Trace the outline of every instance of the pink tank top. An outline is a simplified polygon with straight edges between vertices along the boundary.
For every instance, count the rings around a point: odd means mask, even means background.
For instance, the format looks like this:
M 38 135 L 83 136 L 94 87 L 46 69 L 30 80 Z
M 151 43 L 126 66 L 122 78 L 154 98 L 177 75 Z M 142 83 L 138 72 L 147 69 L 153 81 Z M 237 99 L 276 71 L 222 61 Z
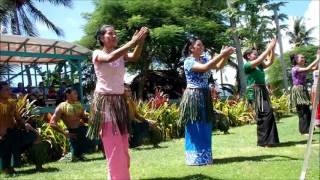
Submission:
M 95 92 L 99 93 L 112 94 L 123 94 L 124 92 L 124 83 L 125 67 L 125 63 L 123 57 L 123 56 L 112 62 L 102 62 L 97 60 L 98 54 L 107 53 L 101 50 L 95 50 L 92 57 L 92 61 L 94 65 L 95 72 L 97 79 L 95 90 Z

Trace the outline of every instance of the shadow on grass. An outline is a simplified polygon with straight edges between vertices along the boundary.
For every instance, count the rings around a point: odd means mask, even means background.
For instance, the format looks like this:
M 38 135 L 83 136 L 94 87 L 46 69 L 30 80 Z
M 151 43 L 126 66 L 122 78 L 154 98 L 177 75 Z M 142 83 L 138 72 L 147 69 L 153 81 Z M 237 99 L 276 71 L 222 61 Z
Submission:
M 211 134 L 216 135 L 229 135 L 236 134 L 233 132 L 229 132 L 223 133 L 225 132 L 215 132 L 215 131 Z
M 90 158 L 89 158 L 83 162 L 87 162 L 99 160 L 105 160 L 105 156 L 104 158 L 103 154 L 102 152 L 100 157 Z
M 143 180 L 220 180 L 222 179 L 210 177 L 205 175 L 200 174 L 196 174 L 194 175 L 190 175 L 182 177 L 160 177 L 150 178 L 140 179 Z
M 303 144 L 307 144 L 307 140 L 302 140 L 300 141 L 291 141 L 280 143 L 276 145 L 273 146 L 275 147 L 285 147 L 299 145 Z
M 168 146 L 161 146 L 155 147 L 152 146 L 148 147 L 141 147 L 129 148 L 133 150 L 139 150 L 137 151 L 142 150 L 148 150 L 161 149 L 168 148 Z
M 248 156 L 230 157 L 218 159 L 213 159 L 213 165 L 218 164 L 224 164 L 237 162 L 254 161 L 258 161 L 256 162 L 263 161 L 266 159 L 270 159 L 277 158 L 276 160 L 271 160 L 274 161 L 282 161 L 295 160 L 299 160 L 299 159 L 286 156 L 272 155 L 263 155 L 259 156 Z M 282 159 L 279 159 L 280 158 Z
M 314 134 L 320 134 L 320 131 L 314 131 Z
M 50 167 L 46 168 L 42 169 L 44 170 L 38 171 L 34 168 L 22 170 L 17 170 L 16 173 L 17 176 L 22 175 L 30 174 L 39 173 L 45 173 L 56 172 L 60 171 L 60 169 L 53 167 Z

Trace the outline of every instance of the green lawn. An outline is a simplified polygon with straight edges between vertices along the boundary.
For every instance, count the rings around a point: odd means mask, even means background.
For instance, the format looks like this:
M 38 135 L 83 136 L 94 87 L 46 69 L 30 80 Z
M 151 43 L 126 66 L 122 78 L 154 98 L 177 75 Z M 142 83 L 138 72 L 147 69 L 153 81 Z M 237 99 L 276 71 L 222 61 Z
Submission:
M 302 167 L 304 154 L 306 147 L 306 136 L 301 136 L 298 132 L 298 123 L 297 117 L 282 118 L 278 125 L 279 136 L 281 143 L 280 147 L 270 148 L 256 147 L 256 125 L 249 125 L 231 129 L 229 135 L 225 135 L 218 133 L 213 135 L 213 150 L 214 164 L 209 166 L 195 167 L 197 166 L 186 166 L 184 163 L 184 139 L 179 139 L 161 143 L 162 148 L 154 149 L 149 146 L 146 146 L 130 151 L 131 157 L 131 168 L 130 168 L 132 179 L 196 179 L 255 179 L 298 179 Z M 47 172 L 35 173 L 32 166 L 24 167 L 16 170 L 19 173 L 12 178 L 17 179 L 106 179 L 106 163 L 101 153 L 86 156 L 91 160 L 87 162 L 72 163 L 60 162 L 46 164 Z M 316 129 L 312 149 L 312 154 L 307 175 L 308 180 L 314 179 L 318 180 L 320 176 L 319 153 L 319 129 Z M 0 180 L 5 176 L 0 175 Z

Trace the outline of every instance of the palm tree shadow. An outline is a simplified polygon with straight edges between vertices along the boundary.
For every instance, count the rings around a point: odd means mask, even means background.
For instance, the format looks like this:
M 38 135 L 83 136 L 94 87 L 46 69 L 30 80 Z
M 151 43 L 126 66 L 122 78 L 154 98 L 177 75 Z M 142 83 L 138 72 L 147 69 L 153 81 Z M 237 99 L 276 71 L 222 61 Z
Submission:
M 202 174 L 196 174 L 194 175 L 190 175 L 182 177 L 162 177 L 150 178 L 146 178 L 140 180 L 220 180 L 222 179 L 207 176 Z
M 24 175 L 28 174 L 41 173 L 47 173 L 56 172 L 60 171 L 60 169 L 53 167 L 50 167 L 46 168 L 42 169 L 44 170 L 38 171 L 35 169 L 34 168 L 28 169 L 23 170 L 19 171 L 16 172 L 17 175 Z
M 213 160 L 214 164 L 224 164 L 237 162 L 254 161 L 262 161 L 266 159 L 272 159 L 274 160 L 271 161 L 282 161 L 295 160 L 299 160 L 299 159 L 286 156 L 272 155 L 263 155 L 259 156 L 246 156 L 230 157 L 218 159 L 215 159 Z M 277 159 L 273 159 L 274 158 L 278 158 Z

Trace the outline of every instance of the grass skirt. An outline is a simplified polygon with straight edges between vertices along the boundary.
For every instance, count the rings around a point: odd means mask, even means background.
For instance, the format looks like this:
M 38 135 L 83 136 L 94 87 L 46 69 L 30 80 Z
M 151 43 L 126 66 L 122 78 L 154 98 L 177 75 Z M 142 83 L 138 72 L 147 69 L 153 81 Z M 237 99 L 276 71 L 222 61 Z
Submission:
M 193 121 L 192 122 L 200 120 L 203 120 L 210 121 L 212 124 L 214 120 L 214 116 L 213 105 L 211 95 L 209 89 L 205 89 L 187 88 L 184 92 L 180 105 L 179 110 L 180 108 L 180 114 L 179 118 L 178 123 L 180 127 L 184 125 L 189 121 Z
M 297 105 L 309 105 L 311 104 L 310 99 L 309 93 L 305 86 L 299 85 L 294 85 L 291 90 L 290 98 L 289 101 L 290 99 L 289 105 L 290 103 L 290 108 L 292 109 L 296 108 Z
M 212 126 L 214 118 L 212 101 L 210 93 L 208 89 L 191 89 L 187 88 L 184 93 L 180 106 L 180 118 L 179 123 L 185 125 L 185 145 L 186 165 L 203 165 L 212 164 L 212 143 L 211 139 L 212 133 Z
M 89 127 L 87 135 L 90 139 L 98 139 L 99 137 L 99 133 L 103 123 L 111 121 L 114 125 L 118 125 L 112 127 L 118 127 L 121 134 L 125 134 L 128 133 L 129 125 L 128 105 L 124 96 L 125 95 L 114 95 L 106 94 L 94 93 L 94 98 L 92 103 L 91 112 L 92 110 L 92 115 L 91 119 L 92 123 Z M 113 133 L 116 133 L 116 128 L 113 128 Z

